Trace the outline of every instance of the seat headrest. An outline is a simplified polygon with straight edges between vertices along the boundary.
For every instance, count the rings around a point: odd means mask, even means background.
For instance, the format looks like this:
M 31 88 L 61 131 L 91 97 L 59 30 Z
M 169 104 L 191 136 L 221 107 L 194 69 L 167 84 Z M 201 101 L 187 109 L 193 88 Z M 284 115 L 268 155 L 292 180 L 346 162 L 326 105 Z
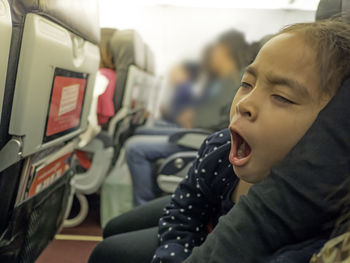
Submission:
M 121 69 L 127 69 L 131 65 L 135 65 L 142 69 L 145 69 L 146 60 L 145 57 L 145 49 L 144 44 L 140 35 L 134 30 L 121 30 L 116 32 L 115 32 L 113 36 L 110 41 L 110 45 L 113 52 L 113 56 L 115 61 L 116 70 Z
M 316 13 L 316 15 L 315 19 L 317 20 L 321 20 L 330 18 L 335 15 L 340 14 L 341 14 L 344 19 L 345 19 L 344 22 L 350 23 L 350 20 L 348 15 L 345 16 L 345 12 L 346 13 L 350 12 L 350 0 L 320 0 Z
M 101 58 L 100 63 L 100 67 L 106 67 L 111 69 L 115 69 L 114 60 L 113 56 L 114 57 L 110 42 L 111 39 L 115 32 L 117 32 L 117 29 L 111 28 L 101 28 L 101 32 L 100 37 L 101 35 L 100 44 L 100 54 Z
M 104 40 L 109 42 L 112 37 L 118 30 L 114 28 L 101 28 L 101 35 L 100 33 L 101 37 L 101 42 L 102 44 L 102 40 L 103 42 Z
M 100 34 L 99 15 L 98 0 L 8 0 L 11 8 L 13 26 L 20 25 L 22 24 L 27 13 L 34 13 L 45 17 L 57 23 L 81 37 L 95 44 L 98 44 L 100 40 Z

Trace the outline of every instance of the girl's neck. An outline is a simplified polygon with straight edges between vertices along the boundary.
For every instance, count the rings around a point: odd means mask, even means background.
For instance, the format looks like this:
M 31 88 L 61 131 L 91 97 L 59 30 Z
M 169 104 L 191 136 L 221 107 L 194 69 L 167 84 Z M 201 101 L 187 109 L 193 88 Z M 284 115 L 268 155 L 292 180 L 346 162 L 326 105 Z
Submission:
M 241 195 L 245 195 L 247 194 L 249 190 L 252 185 L 252 184 L 246 182 L 240 179 L 235 189 L 232 194 L 231 199 L 234 203 L 237 203 Z

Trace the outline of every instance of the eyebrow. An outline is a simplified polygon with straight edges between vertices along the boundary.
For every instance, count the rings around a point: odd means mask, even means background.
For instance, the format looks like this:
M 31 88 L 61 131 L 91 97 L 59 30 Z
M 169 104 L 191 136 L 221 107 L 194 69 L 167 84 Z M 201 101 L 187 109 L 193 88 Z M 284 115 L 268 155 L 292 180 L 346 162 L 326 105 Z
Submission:
M 310 95 L 307 89 L 296 80 L 289 78 L 287 78 L 271 74 L 268 74 L 266 77 L 268 81 L 272 84 L 277 85 L 282 85 L 287 87 L 295 91 L 305 98 L 309 98 L 310 96 Z
M 267 80 L 272 84 L 275 85 L 282 85 L 294 90 L 302 96 L 307 98 L 311 97 L 307 89 L 296 80 L 276 75 L 272 74 L 274 73 L 270 73 L 266 75 Z M 255 77 L 259 76 L 258 75 L 257 69 L 253 66 L 249 65 L 245 70 L 246 73 L 250 74 Z
M 251 65 L 247 66 L 245 69 L 245 73 L 248 73 L 254 76 L 255 77 L 257 77 L 258 73 L 257 75 L 257 71 L 255 67 Z

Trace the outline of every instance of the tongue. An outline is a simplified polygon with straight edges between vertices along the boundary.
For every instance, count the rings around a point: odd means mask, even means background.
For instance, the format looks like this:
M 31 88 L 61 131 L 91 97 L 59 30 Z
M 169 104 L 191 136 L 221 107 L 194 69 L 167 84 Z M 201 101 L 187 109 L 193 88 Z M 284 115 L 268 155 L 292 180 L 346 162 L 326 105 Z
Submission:
M 250 150 L 248 144 L 247 146 L 246 142 L 242 142 L 237 151 L 237 156 L 240 160 L 241 159 L 249 155 Z

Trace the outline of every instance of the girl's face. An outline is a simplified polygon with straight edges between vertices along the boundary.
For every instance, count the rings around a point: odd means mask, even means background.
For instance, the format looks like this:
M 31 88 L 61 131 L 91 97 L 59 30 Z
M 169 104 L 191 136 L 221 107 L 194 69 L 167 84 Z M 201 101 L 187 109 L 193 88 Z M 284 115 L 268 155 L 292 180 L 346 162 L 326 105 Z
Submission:
M 238 177 L 249 183 L 255 183 L 260 181 L 269 174 L 271 167 L 280 162 L 302 137 L 316 119 L 318 114 L 330 100 L 331 96 L 321 95 L 319 84 L 319 77 L 316 65 L 315 52 L 305 43 L 303 34 L 284 33 L 273 38 L 265 44 L 252 64 L 248 66 L 242 78 L 241 86 L 232 103 L 230 115 L 230 126 L 232 146 L 229 158 Z

